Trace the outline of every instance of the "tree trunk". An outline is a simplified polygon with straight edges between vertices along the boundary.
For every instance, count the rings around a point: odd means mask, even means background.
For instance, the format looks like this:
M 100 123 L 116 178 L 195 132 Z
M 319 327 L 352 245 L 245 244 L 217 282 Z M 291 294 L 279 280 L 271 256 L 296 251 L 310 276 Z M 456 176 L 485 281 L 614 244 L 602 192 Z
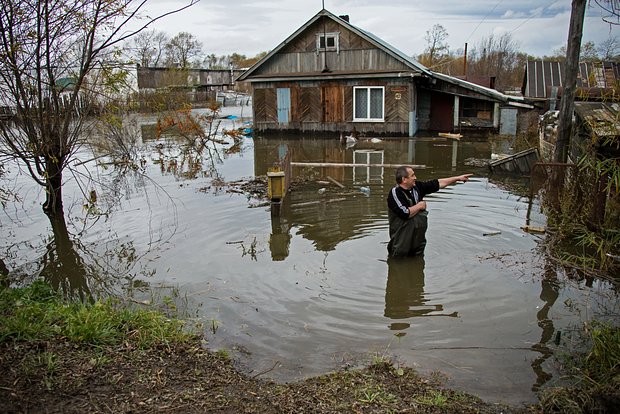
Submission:
M 49 157 L 46 157 L 45 164 L 46 162 L 46 170 L 48 174 L 46 181 L 46 199 L 43 205 L 43 210 L 50 219 L 54 217 L 60 217 L 64 215 L 62 199 L 62 171 L 61 167 L 63 160 Z
M 579 69 L 580 50 L 583 28 L 583 23 L 585 14 L 586 0 L 573 0 L 569 30 L 563 88 L 560 105 L 557 140 L 554 153 L 554 162 L 566 162 L 568 150 L 568 146 L 572 129 L 572 120 L 577 76 Z
M 75 247 L 68 232 L 66 223 L 63 213 L 56 216 L 50 216 L 49 218 L 53 234 L 53 238 L 47 246 L 47 251 L 42 260 L 42 267 L 41 274 L 48 283 L 56 290 L 62 292 L 66 297 L 78 298 L 84 301 L 92 299 L 92 296 L 88 282 L 88 272 L 85 264 Z

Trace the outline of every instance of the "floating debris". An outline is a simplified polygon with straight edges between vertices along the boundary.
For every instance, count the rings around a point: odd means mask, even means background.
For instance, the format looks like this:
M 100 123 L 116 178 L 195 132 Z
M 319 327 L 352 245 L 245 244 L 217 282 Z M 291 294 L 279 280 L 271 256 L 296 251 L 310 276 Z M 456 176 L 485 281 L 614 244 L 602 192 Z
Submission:
M 543 227 L 538 227 L 526 225 L 521 227 L 522 230 L 529 233 L 538 233 L 540 234 L 545 233 L 546 229 Z
M 368 196 L 368 194 L 369 196 L 371 191 L 370 187 L 361 187 L 360 186 L 359 191 Z
M 491 231 L 493 232 L 489 232 L 483 233 L 483 236 L 491 236 L 500 235 L 501 233 L 501 231 Z
M 492 160 L 486 159 L 469 158 L 465 160 L 464 160 L 463 164 L 466 166 L 479 167 L 488 167 L 491 161 Z

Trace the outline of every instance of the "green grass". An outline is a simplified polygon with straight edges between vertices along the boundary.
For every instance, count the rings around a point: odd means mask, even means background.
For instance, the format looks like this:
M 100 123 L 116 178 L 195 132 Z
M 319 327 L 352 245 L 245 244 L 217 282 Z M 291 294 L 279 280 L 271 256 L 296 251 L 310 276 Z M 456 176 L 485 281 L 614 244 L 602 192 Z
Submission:
M 140 348 L 169 343 L 187 341 L 194 336 L 185 330 L 183 321 L 167 318 L 163 313 L 152 310 L 133 309 L 115 299 L 100 300 L 92 304 L 65 301 L 46 284 L 42 282 L 35 282 L 30 287 L 0 290 L 0 343 L 11 341 L 45 341 L 54 338 L 77 344 L 92 345 L 116 345 L 122 343 L 129 343 Z

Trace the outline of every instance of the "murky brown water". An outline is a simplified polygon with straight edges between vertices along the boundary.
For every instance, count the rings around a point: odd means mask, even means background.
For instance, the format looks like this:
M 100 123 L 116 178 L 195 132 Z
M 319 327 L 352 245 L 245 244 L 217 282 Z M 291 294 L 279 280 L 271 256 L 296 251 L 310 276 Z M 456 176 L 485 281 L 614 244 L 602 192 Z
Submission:
M 204 323 L 210 346 L 227 348 L 252 375 L 266 371 L 262 376 L 287 382 L 365 361 L 374 353 L 394 355 L 398 361 L 424 371 L 441 370 L 449 376 L 449 384 L 492 400 L 515 403 L 534 400 L 534 391 L 555 374 L 550 353 L 558 331 L 566 338 L 572 327 L 617 304 L 607 296 L 606 286 L 544 282 L 541 277 L 548 266 L 537 252 L 538 237 L 519 230 L 527 219 L 529 200 L 504 189 L 486 176 L 487 171 L 463 166 L 465 158 L 491 158 L 492 147 L 486 142 L 459 142 L 455 148 L 449 140 L 426 138 L 385 140 L 379 143 L 359 142 L 354 148 L 343 148 L 336 139 L 282 136 L 243 140 L 240 149 L 215 160 L 213 167 L 199 167 L 194 179 L 183 178 L 180 156 L 171 141 L 146 141 L 146 178 L 114 180 L 114 171 L 102 172 L 99 178 L 121 198 L 112 214 L 82 224 L 84 213 L 74 179 L 67 184 L 67 213 L 71 234 L 79 239 L 72 247 L 79 257 L 76 274 L 61 283 L 96 291 L 120 284 L 126 289 L 146 285 L 178 288 L 179 297 Z M 263 174 L 285 150 L 292 151 L 294 161 L 412 163 L 428 166 L 416 172 L 421 180 L 473 171 L 478 175 L 468 183 L 453 186 L 427 198 L 429 213 L 428 242 L 425 257 L 392 263 L 386 261 L 387 223 L 385 196 L 393 184 L 393 168 L 296 167 L 293 175 L 325 181 L 327 175 L 345 186 L 344 190 L 327 182 L 310 181 L 290 193 L 278 216 L 265 207 L 250 208 L 255 202 L 250 195 L 230 193 L 211 184 L 214 175 L 228 182 Z M 12 206 L 2 218 L 2 253 L 15 278 L 58 265 L 50 259 L 49 220 L 39 211 L 40 193 L 12 169 L 13 180 L 26 202 L 23 207 Z M 536 204 L 529 210 L 533 225 L 545 224 Z M 100 278 L 83 279 L 88 272 L 101 274 Z M 117 276 L 121 282 L 104 281 L 105 276 Z

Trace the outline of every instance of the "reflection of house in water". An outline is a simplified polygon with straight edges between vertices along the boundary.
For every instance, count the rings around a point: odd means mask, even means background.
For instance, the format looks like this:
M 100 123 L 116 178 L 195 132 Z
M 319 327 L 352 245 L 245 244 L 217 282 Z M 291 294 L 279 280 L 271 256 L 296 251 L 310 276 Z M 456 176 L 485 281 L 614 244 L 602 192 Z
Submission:
M 360 183 L 383 182 L 384 168 L 376 166 L 367 166 L 363 167 L 353 167 L 353 183 Z M 384 150 L 366 149 L 362 149 L 353 151 L 353 164 L 384 164 Z
M 417 171 L 420 179 L 440 177 L 451 173 L 455 161 L 453 157 L 457 154 L 460 160 L 467 158 L 490 158 L 489 144 L 478 142 L 454 142 L 440 138 L 391 139 L 378 143 L 359 141 L 352 149 L 341 145 L 338 139 L 308 139 L 304 137 L 282 134 L 277 137 L 265 138 L 257 137 L 253 140 L 254 148 L 254 176 L 265 176 L 269 168 L 281 161 L 283 152 L 289 152 L 292 162 L 333 163 L 351 164 L 368 163 L 383 163 L 391 167 L 348 167 L 324 166 L 314 167 L 294 166 L 292 173 L 293 181 L 301 182 L 288 192 L 279 214 L 272 222 L 272 235 L 271 239 L 273 260 L 282 260 L 287 257 L 290 238 L 287 232 L 291 229 L 301 236 L 312 241 L 318 251 L 332 251 L 341 242 L 361 237 L 378 227 L 387 225 L 387 216 L 385 196 L 390 187 L 394 185 L 394 165 L 422 164 L 430 167 L 427 173 L 423 170 Z M 328 181 L 327 176 L 336 180 L 345 187 L 340 188 Z M 458 145 L 458 152 L 454 151 L 454 145 Z M 362 191 L 370 189 L 368 194 Z

